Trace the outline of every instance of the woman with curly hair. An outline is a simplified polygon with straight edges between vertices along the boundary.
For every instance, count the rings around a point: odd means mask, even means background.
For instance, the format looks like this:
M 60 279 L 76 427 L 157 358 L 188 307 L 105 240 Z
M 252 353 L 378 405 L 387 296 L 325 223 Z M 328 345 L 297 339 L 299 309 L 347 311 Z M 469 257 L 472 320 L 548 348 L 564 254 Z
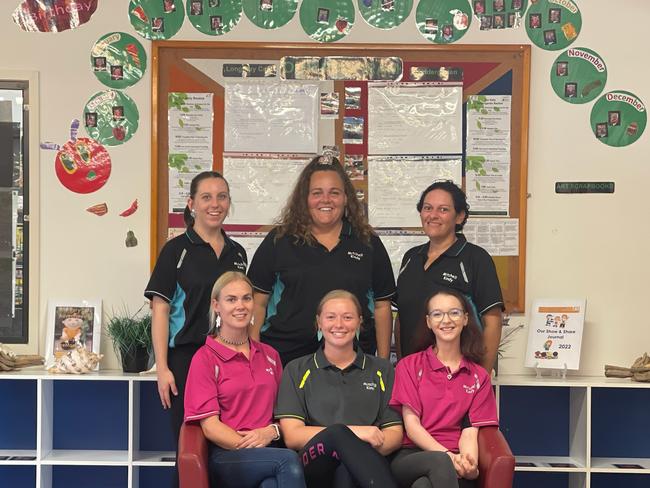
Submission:
M 392 318 L 390 300 L 395 290 L 394 279 L 389 258 L 383 245 L 368 223 L 361 203 L 357 200 L 354 187 L 337 159 L 320 155 L 313 159 L 302 171 L 274 229 L 268 234 L 254 255 L 249 271 L 249 276 L 255 288 L 255 326 L 251 336 L 274 347 L 280 354 L 283 364 L 293 359 L 315 352 L 318 347 L 318 337 L 312 326 L 319 299 L 333 289 L 344 289 L 355 295 L 362 306 L 364 328 L 358 340 L 364 352 L 387 358 L 389 353 Z

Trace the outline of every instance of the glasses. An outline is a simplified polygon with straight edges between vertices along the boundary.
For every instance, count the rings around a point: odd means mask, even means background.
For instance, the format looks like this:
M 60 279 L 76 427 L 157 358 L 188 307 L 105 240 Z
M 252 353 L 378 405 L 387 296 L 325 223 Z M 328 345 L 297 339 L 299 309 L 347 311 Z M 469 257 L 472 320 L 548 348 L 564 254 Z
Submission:
M 449 319 L 455 322 L 461 320 L 465 313 L 462 309 L 457 308 L 453 308 L 444 313 L 442 310 L 433 310 L 427 314 L 434 323 L 438 323 L 442 321 L 446 314 L 449 318 Z

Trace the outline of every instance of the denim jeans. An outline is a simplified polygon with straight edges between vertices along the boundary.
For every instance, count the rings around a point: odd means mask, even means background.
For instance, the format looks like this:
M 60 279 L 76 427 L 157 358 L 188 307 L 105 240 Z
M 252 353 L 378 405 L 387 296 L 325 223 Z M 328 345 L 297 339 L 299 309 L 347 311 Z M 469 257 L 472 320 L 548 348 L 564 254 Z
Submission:
M 288 449 L 271 447 L 234 450 L 227 450 L 210 444 L 209 467 L 211 483 L 221 488 L 305 488 L 305 484 L 302 465 L 296 452 Z

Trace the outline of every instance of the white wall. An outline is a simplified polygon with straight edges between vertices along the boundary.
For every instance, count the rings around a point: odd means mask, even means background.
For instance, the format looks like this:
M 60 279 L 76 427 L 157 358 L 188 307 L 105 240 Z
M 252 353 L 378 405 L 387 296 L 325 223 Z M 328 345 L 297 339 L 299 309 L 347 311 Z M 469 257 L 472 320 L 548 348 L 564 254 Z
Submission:
M 535 297 L 587 296 L 588 304 L 581 373 L 601 375 L 605 363 L 626 365 L 650 347 L 650 330 L 639 307 L 646 304 L 650 266 L 643 258 L 650 235 L 644 210 L 650 207 L 643 198 L 650 176 L 647 154 L 650 148 L 650 128 L 633 146 L 612 149 L 595 140 L 589 126 L 590 105 L 571 105 L 560 100 L 550 86 L 549 73 L 557 52 L 547 52 L 533 46 L 529 141 L 529 189 L 526 298 L 528 306 Z M 61 186 L 53 171 L 54 152 L 41 151 L 32 157 L 40 169 L 40 294 L 38 319 L 41 353 L 44 343 L 48 299 L 102 298 L 106 310 L 123 304 L 139 308 L 149 272 L 150 182 L 150 132 L 151 70 L 143 80 L 125 91 L 136 101 L 140 114 L 140 130 L 128 143 L 110 150 L 114 168 L 110 180 L 102 190 L 89 195 L 75 195 Z M 128 0 L 102 0 L 91 22 L 77 29 L 53 35 L 21 32 L 10 19 L 17 0 L 0 3 L 0 70 L 38 70 L 40 77 L 40 140 L 67 141 L 70 119 L 80 117 L 86 100 L 103 88 L 90 71 L 89 52 L 96 39 L 110 31 L 134 32 L 127 19 Z M 575 45 L 593 49 L 606 60 L 608 71 L 606 90 L 619 89 L 630 90 L 650 105 L 649 69 L 645 49 L 650 4 L 636 0 L 577 0 L 583 16 L 583 29 Z M 414 27 L 414 10 L 409 20 L 389 33 L 368 27 L 357 13 L 357 22 L 345 42 L 427 43 Z M 254 27 L 244 16 L 238 26 L 221 40 L 238 40 L 310 42 L 296 16 L 289 24 L 274 32 Z M 554 181 L 616 181 L 615 195 L 555 195 Z M 476 21 L 460 43 L 529 43 L 525 30 L 480 32 Z M 520 333 L 499 368 L 502 373 L 523 371 L 524 333 Z M 174 39 L 210 40 L 187 22 Z M 85 212 L 86 206 L 107 201 L 110 213 L 100 218 Z M 126 220 L 116 214 L 137 197 L 141 208 Z M 119 367 L 106 337 L 102 349 L 107 356 L 103 367 Z M 128 229 L 134 230 L 140 245 L 127 249 L 123 244 Z M 525 317 L 514 317 L 512 323 L 525 323 Z M 148 50 L 151 43 L 141 40 Z

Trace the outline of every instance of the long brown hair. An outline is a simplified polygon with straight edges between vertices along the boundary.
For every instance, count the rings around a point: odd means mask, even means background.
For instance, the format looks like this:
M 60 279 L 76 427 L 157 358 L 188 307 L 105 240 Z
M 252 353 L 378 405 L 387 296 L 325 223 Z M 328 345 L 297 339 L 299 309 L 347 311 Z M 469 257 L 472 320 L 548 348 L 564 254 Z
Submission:
M 307 205 L 311 176 L 318 171 L 333 171 L 339 176 L 343 184 L 347 202 L 345 209 L 346 217 L 357 237 L 367 244 L 370 242 L 370 238 L 374 233 L 372 227 L 368 224 L 363 205 L 359 201 L 356 196 L 356 192 L 349 178 L 337 158 L 331 158 L 331 162 L 321 162 L 321 156 L 317 156 L 310 161 L 301 172 L 283 210 L 276 222 L 277 226 L 276 239 L 286 235 L 294 237 L 298 243 L 316 244 L 316 242 L 311 232 L 312 220 Z
M 462 310 L 468 315 L 468 322 L 461 332 L 460 341 L 461 354 L 467 359 L 476 363 L 481 363 L 485 353 L 485 349 L 482 335 L 479 329 L 473 314 L 470 312 L 469 305 L 466 298 L 454 289 L 442 289 L 434 292 L 426 299 L 421 319 L 419 320 L 416 334 L 414 340 L 414 351 L 422 351 L 432 346 L 436 346 L 436 337 L 432 330 L 427 326 L 426 319 L 429 312 L 429 303 L 436 295 L 446 295 L 454 297 L 458 300 L 461 305 Z

